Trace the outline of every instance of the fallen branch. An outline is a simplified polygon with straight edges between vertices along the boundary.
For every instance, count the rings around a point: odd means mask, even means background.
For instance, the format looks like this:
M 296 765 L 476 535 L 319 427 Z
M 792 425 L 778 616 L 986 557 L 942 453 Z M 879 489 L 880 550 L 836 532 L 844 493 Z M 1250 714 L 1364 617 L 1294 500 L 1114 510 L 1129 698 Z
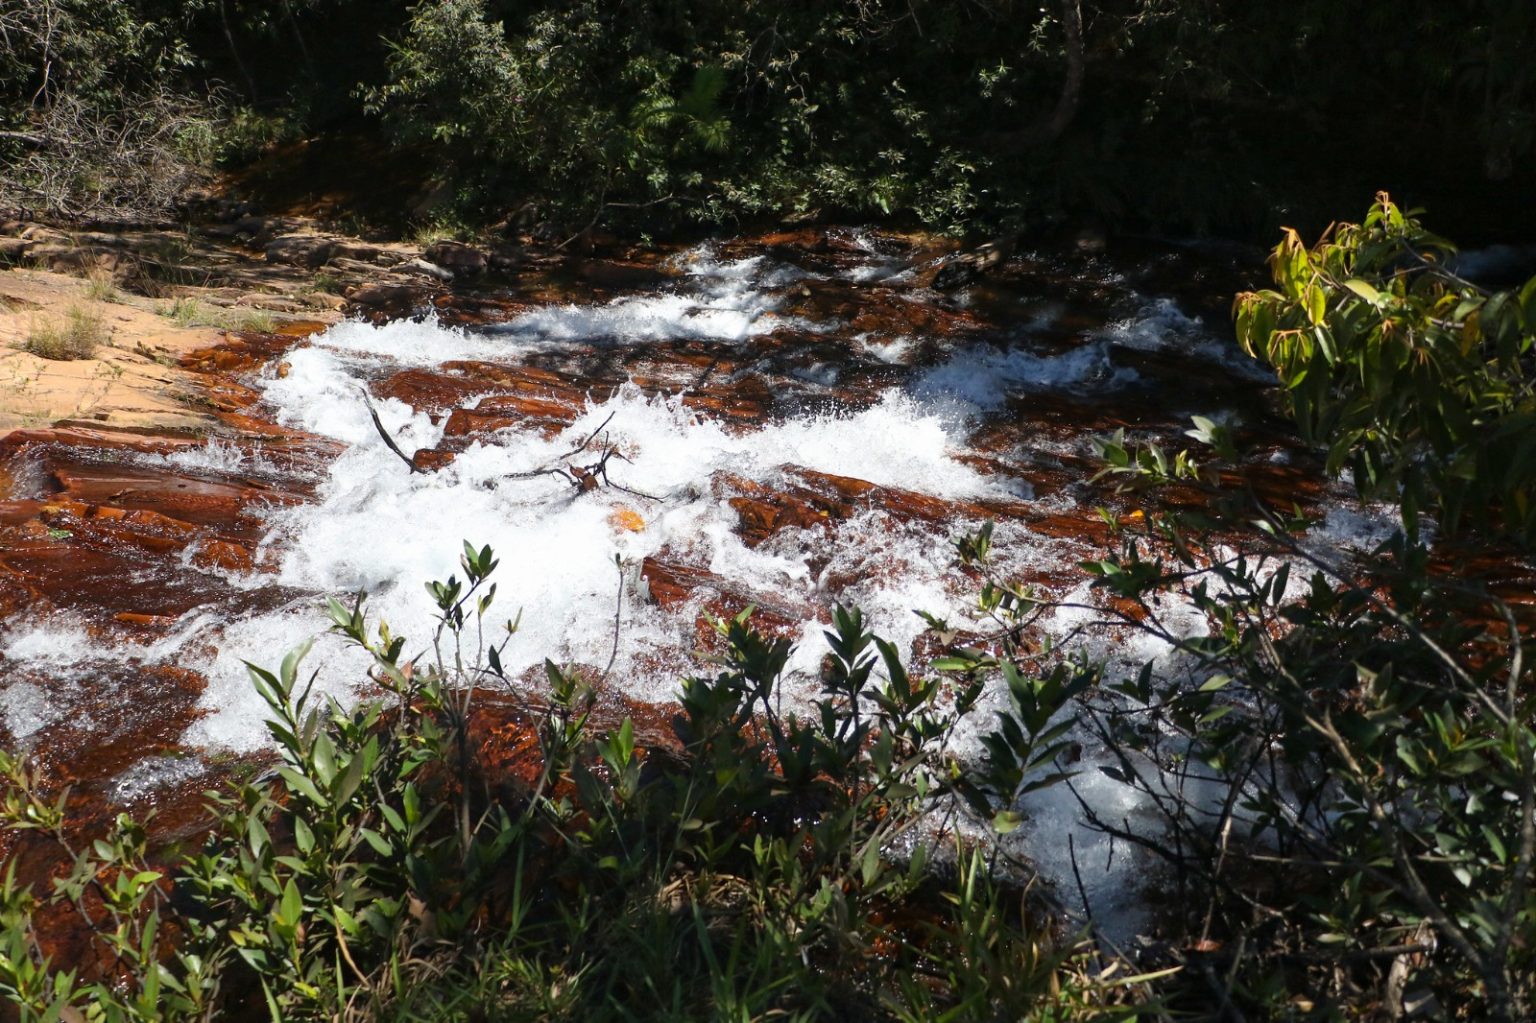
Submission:
M 554 458 L 553 463 L 529 470 L 501 475 L 500 480 L 521 480 L 552 476 L 563 479 L 580 492 L 585 493 L 604 486 L 647 500 L 658 501 L 658 497 L 613 481 L 608 474 L 608 463 L 616 458 L 622 461 L 630 461 L 616 446 L 603 440 L 601 454 L 593 461 L 583 464 L 574 464 L 569 460 L 585 451 L 604 433 L 616 413 L 610 413 L 597 428 L 580 441 L 576 446 Z M 427 474 L 428 470 L 420 468 L 412 458 L 406 455 L 383 425 L 366 391 L 360 388 L 375 428 L 389 449 L 407 465 L 411 472 Z
M 610 412 L 603 422 L 594 430 L 575 448 L 558 457 L 561 460 L 572 457 L 582 451 L 601 433 L 606 429 L 616 413 Z
M 374 426 L 388 448 L 405 463 L 411 472 L 425 474 L 425 470 L 416 465 L 413 459 L 405 454 L 384 426 L 366 391 L 360 387 L 364 403 L 368 410 Z
M 630 460 L 615 446 L 604 440 L 601 453 L 595 461 L 583 465 L 570 463 L 568 460 L 586 450 L 606 429 L 615 414 L 611 412 L 606 419 L 574 448 L 556 457 L 555 461 L 564 463 L 506 475 L 503 479 L 525 479 L 551 475 L 563 478 L 580 492 L 585 493 L 596 489 L 601 485 L 647 500 L 660 500 L 655 496 L 612 481 L 608 475 L 608 463 L 615 458 L 625 462 Z

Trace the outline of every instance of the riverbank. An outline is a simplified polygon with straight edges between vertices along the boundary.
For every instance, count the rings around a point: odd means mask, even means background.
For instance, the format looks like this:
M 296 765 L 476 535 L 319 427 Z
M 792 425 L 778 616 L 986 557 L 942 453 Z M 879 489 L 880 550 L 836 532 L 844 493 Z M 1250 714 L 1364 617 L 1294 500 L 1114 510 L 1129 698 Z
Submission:
M 70 421 L 92 422 L 116 428 L 187 432 L 209 429 L 213 421 L 203 408 L 196 377 L 178 366 L 183 357 L 216 344 L 222 332 L 213 326 L 179 326 L 168 314 L 166 304 L 127 295 L 114 288 L 57 272 L 14 268 L 0 273 L 0 433 Z M 71 315 L 86 318 L 92 356 L 72 359 L 47 358 L 27 349 L 51 331 L 67 330 Z

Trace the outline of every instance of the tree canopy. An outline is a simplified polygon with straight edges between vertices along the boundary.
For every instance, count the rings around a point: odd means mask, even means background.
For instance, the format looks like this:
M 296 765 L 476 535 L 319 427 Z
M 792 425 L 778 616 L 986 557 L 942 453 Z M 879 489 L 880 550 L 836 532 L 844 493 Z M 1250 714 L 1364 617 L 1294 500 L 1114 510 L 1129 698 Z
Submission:
M 1162 0 L 1057 0 L 1038 6 L 1006 0 L 857 0 L 810 6 L 712 0 L 633 2 L 255 0 L 0 0 L 0 98 L 10 203 L 66 213 L 85 204 L 79 182 L 38 187 L 48 157 L 89 145 L 61 112 L 88 106 L 97 122 L 151 109 L 157 115 L 134 136 L 171 137 L 185 160 L 246 160 L 273 141 L 359 125 L 418 155 L 455 197 L 455 216 L 492 222 L 517 209 L 563 222 L 719 222 L 810 214 L 895 217 L 942 228 L 969 229 L 1090 213 L 1136 228 L 1268 232 L 1287 220 L 1320 229 L 1315 215 L 1380 186 L 1494 230 L 1536 155 L 1536 72 L 1524 57 L 1536 40 L 1536 10 L 1515 0 L 1411 1 L 1359 10 L 1341 4 Z

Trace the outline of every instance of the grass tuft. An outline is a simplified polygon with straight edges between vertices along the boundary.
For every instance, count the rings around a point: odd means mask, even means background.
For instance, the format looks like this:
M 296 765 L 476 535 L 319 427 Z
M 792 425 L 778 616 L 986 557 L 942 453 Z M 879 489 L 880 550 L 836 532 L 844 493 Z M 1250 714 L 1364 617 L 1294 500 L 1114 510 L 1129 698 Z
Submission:
M 223 330 L 270 333 L 276 328 L 277 317 L 269 310 L 249 308 L 232 309 L 209 305 L 197 299 L 189 297 L 179 297 L 161 309 L 161 314 L 171 319 L 178 327 L 187 328 L 205 327 Z
M 213 324 L 205 322 L 206 318 L 203 304 L 195 298 L 177 297 L 169 306 L 162 310 L 162 314 L 168 317 L 179 327 L 188 328 Z
M 121 298 L 121 294 L 115 285 L 114 277 L 111 272 L 101 268 L 93 269 L 87 276 L 85 293 L 88 299 L 98 302 L 115 302 Z
M 99 311 L 76 305 L 68 309 L 63 323 L 46 323 L 33 326 L 25 342 L 24 350 L 41 358 L 59 361 L 69 361 L 93 358 L 99 347 L 108 341 L 109 332 Z

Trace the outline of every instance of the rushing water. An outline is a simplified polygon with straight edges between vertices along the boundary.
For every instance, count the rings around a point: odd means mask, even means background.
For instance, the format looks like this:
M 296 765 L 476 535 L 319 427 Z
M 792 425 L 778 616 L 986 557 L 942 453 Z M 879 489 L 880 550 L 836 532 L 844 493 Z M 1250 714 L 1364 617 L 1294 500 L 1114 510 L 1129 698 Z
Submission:
M 9 681 L 0 684 L 0 718 L 9 744 L 46 743 L 51 728 L 108 729 L 112 701 L 153 701 L 130 680 L 156 666 L 188 669 L 207 679 L 177 745 L 188 751 L 251 751 L 263 745 L 262 711 L 241 661 L 274 664 L 299 640 L 324 631 L 320 597 L 367 591 L 372 614 L 419 643 L 429 635 L 433 610 L 421 584 L 456 572 L 461 539 L 496 549 L 501 617 L 522 616 L 502 662 L 516 676 L 549 659 L 598 666 L 609 661 L 615 613 L 622 635 L 609 683 L 633 701 L 666 703 L 696 657 L 700 616 L 734 600 L 767 600 L 799 640 L 784 683 L 790 702 L 815 694 L 826 610 L 833 600 L 862 607 L 876 631 L 909 650 L 924 628 L 916 609 L 966 622 L 975 585 L 950 567 L 950 539 L 996 514 L 996 543 L 1005 571 L 1040 581 L 1059 596 L 1092 599 L 1072 566 L 1097 550 L 1088 528 L 1103 491 L 1085 489 L 1094 433 L 1116 425 L 1173 437 L 1189 413 L 1260 428 L 1266 375 L 1182 298 L 1147 285 L 1197 257 L 1164 248 L 1128 266 L 1079 257 L 1059 267 L 1043 259 L 1010 286 L 943 297 L 919 285 L 918 262 L 897 243 L 853 233 L 834 253 L 777 249 L 745 255 L 705 246 L 671 257 L 658 283 L 600 300 L 547 303 L 469 330 L 435 320 L 341 324 L 248 375 L 272 422 L 339 443 L 342 453 L 314 468 L 295 467 L 259 445 L 222 441 L 129 457 L 136 467 L 205 481 L 302 479 L 313 499 L 264 507 L 254 568 L 208 569 L 191 546 L 175 557 L 208 595 L 149 635 L 115 632 L 92 607 L 13 616 L 0 635 Z M 516 420 L 457 440 L 451 464 L 414 474 L 379 440 L 364 393 L 405 452 L 444 446 L 452 411 L 389 396 L 402 371 L 425 370 L 458 381 L 461 363 L 536 368 L 559 378 L 570 408 L 562 420 Z M 803 486 L 819 472 L 946 502 L 953 514 L 917 516 L 876 494 L 831 529 L 795 525 L 747 538 L 733 495 Z M 1056 790 L 1033 801 L 1022 848 L 1059 882 L 1071 876 L 1065 837 L 1072 833 L 1090 895 L 1106 910 L 1124 904 L 1141 862 L 1081 829 L 1072 796 Z M 624 456 L 609 463 L 612 486 L 581 494 L 557 476 L 520 477 L 578 446 L 606 423 L 604 438 Z M 112 779 L 112 797 L 129 804 L 189 775 L 188 760 L 136 760 Z M 323 690 L 347 700 L 364 673 L 359 653 L 325 637 L 309 657 Z M 646 558 L 725 580 L 663 607 L 650 599 Z M 1090 769 L 1079 790 L 1115 820 L 1138 812 L 1128 790 Z M 1367 539 L 1379 524 L 1341 507 L 1329 515 L 1316 540 L 1334 546 Z M 749 390 L 760 409 L 748 416 L 721 415 L 697 398 L 713 388 L 732 402 Z M 1165 651 L 1122 636 L 1106 651 L 1128 661 Z M 1268 447 L 1273 462 L 1290 458 L 1283 436 Z M 454 399 L 465 410 L 495 388 Z M 87 691 L 106 684 L 113 698 L 89 700 Z M 1076 624 L 1064 613 L 1052 626 L 1063 633 Z M 1190 615 L 1183 627 L 1197 635 L 1205 623 Z

